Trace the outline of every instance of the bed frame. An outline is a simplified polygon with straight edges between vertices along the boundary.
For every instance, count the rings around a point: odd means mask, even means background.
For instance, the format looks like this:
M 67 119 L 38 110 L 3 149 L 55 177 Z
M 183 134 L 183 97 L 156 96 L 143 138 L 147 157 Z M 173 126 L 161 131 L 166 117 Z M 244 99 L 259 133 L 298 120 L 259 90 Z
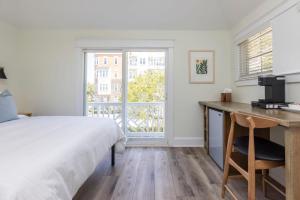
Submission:
M 115 143 L 111 148 L 111 166 L 115 166 Z

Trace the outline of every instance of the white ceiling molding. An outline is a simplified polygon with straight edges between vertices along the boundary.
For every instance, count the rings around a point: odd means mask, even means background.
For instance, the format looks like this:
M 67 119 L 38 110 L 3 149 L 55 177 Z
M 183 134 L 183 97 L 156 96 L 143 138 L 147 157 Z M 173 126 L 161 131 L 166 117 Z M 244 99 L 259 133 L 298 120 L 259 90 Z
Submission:
M 103 49 L 108 49 L 137 48 L 173 48 L 174 46 L 174 40 L 113 40 L 93 39 L 88 38 L 86 39 L 80 39 L 76 41 L 76 47 L 84 50 Z
M 235 38 L 243 32 L 248 31 L 249 33 L 249 30 L 257 28 L 268 22 L 276 15 L 277 15 L 278 11 L 284 7 L 289 7 L 287 8 L 293 7 L 290 5 L 296 5 L 294 4 L 300 1 L 298 0 L 266 0 L 259 6 L 243 18 L 240 19 L 232 29 L 233 34 Z
M 298 3 L 299 3 L 299 0 L 271 0 L 262 5 L 261 7 L 257 9 L 244 19 L 242 19 L 240 23 L 233 30 L 234 39 L 234 43 L 237 44 L 241 42 L 246 38 L 252 35 L 256 32 L 270 25 L 272 19 L 273 19 L 293 7 Z

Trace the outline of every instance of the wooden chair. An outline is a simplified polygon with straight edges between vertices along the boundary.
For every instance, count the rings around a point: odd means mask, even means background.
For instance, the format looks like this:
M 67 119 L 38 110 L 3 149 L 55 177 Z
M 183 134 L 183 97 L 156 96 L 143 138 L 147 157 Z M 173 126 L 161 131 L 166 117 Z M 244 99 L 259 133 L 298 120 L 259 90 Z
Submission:
M 253 134 L 255 129 L 267 128 L 278 126 L 278 122 L 267 119 L 258 117 L 248 116 L 244 114 L 235 113 L 231 113 L 231 123 L 230 132 L 228 138 L 224 170 L 224 174 L 222 188 L 222 198 L 224 198 L 226 189 L 236 200 L 238 199 L 228 186 L 227 184 L 229 176 L 229 170 L 230 166 L 234 167 L 248 182 L 248 200 L 255 200 L 255 186 L 256 170 L 262 170 L 265 177 L 265 170 L 286 165 L 285 164 L 285 154 L 284 147 L 265 139 L 257 137 Z M 232 155 L 233 149 L 240 153 L 248 156 L 248 169 L 246 170 L 241 167 L 238 163 L 233 160 Z M 236 138 L 234 143 L 235 128 L 236 124 L 249 129 L 249 136 L 244 136 Z

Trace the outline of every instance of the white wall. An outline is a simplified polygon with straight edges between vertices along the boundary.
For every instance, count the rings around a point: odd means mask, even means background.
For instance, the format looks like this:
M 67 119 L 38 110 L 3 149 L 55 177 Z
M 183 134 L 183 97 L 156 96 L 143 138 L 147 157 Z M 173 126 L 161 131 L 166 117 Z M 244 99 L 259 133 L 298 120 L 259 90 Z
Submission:
M 17 28 L 13 26 L 0 21 L 0 66 L 4 67 L 5 68 L 5 72 L 8 78 L 8 80 L 0 80 L 0 92 L 4 89 L 9 88 L 11 92 L 15 95 L 17 102 L 18 106 L 22 106 L 22 92 L 20 92 L 20 88 L 19 87 L 22 83 L 22 75 L 19 71 L 18 60 L 17 62 L 18 54 L 17 46 L 18 40 L 18 30 Z
M 241 37 L 242 35 L 246 35 L 265 23 L 269 23 L 275 18 L 280 17 L 280 13 L 285 12 L 290 6 L 295 4 L 299 0 L 289 0 L 285 1 L 277 0 L 272 2 L 268 1 L 260 7 L 254 11 L 248 16 L 239 23 L 233 30 L 233 42 L 236 37 Z M 232 79 L 233 96 L 233 100 L 239 102 L 249 103 L 254 100 L 258 100 L 260 98 L 264 98 L 264 87 L 256 85 L 248 86 L 238 86 L 235 82 L 235 78 Z M 300 103 L 300 92 L 299 94 L 300 83 L 299 74 L 286 76 L 288 80 L 293 80 L 293 82 L 286 84 L 286 101 Z M 284 143 L 284 136 L 283 131 L 285 130 L 281 127 L 272 129 L 271 134 L 271 140 L 283 145 Z M 271 171 L 271 175 L 280 182 L 284 184 L 284 169 L 276 169 Z M 284 56 L 288 57 L 288 53 L 283 54 L 283 52 L 273 54 L 276 56 Z M 236 63 L 232 67 L 232 77 L 235 77 L 235 73 Z M 296 19 L 292 18 L 291 21 L 298 20 L 299 16 Z M 281 28 L 277 27 L 273 32 L 278 30 Z M 272 38 L 278 40 L 280 36 Z M 236 60 L 235 56 L 234 54 L 232 60 Z M 295 66 L 299 66 L 299 63 L 295 63 Z M 291 36 L 296 34 L 291 32 Z M 279 41 L 275 41 L 276 45 Z M 281 44 L 285 44 L 285 43 L 281 41 Z M 278 61 L 278 57 L 274 58 Z M 278 66 L 283 68 L 286 66 Z M 288 63 L 292 66 L 294 64 Z M 300 69 L 297 70 L 300 72 Z M 298 49 L 300 45 L 299 43 Z M 275 49 L 272 50 L 276 51 Z
M 234 28 L 232 33 L 233 37 L 233 41 L 246 35 L 253 32 L 260 26 L 267 23 L 271 25 L 273 20 L 277 22 L 283 15 L 285 21 L 299 21 L 300 13 L 295 14 L 296 10 L 295 3 L 300 2 L 299 0 L 289 0 L 285 1 L 281 0 L 277 0 L 275 1 L 268 1 L 264 4 L 255 10 L 251 13 L 246 18 L 242 19 L 240 23 Z M 256 85 L 246 86 L 239 87 L 235 82 L 233 78 L 232 85 L 234 92 L 233 97 L 234 101 L 248 103 L 259 98 L 264 98 L 264 88 Z M 289 65 L 294 66 L 299 66 L 299 63 L 294 61 L 294 57 L 289 59 L 289 56 L 294 54 L 290 53 L 282 52 L 282 48 L 278 45 L 288 44 L 288 42 L 284 42 L 284 40 L 289 41 L 288 31 L 287 29 L 285 37 L 281 38 L 279 37 L 280 33 L 276 33 L 281 29 L 277 26 L 273 31 L 273 35 L 275 35 L 273 43 L 277 45 L 273 49 L 274 53 L 275 61 L 284 59 L 287 60 L 296 62 L 294 63 L 289 63 Z M 298 75 L 287 75 L 288 82 L 286 85 L 286 101 L 296 102 L 300 103 L 300 92 L 299 94 L 300 79 Z M 282 62 L 276 62 L 274 68 L 276 68 L 276 73 L 280 75 L 280 71 L 286 72 L 284 70 L 288 66 L 282 66 Z M 291 31 L 290 35 L 292 38 L 295 34 L 294 32 L 296 27 L 292 24 L 290 27 Z M 235 70 L 237 63 L 233 63 L 232 70 L 232 77 L 235 77 L 236 72 Z M 291 11 L 294 15 L 286 15 L 286 13 L 290 13 Z M 232 55 L 234 56 L 232 60 L 236 60 L 236 55 Z M 296 44 L 300 42 L 296 40 L 294 41 Z M 300 68 L 297 70 L 292 70 L 300 72 Z M 289 49 L 285 45 L 284 48 Z M 293 18 L 286 18 L 290 16 Z M 278 40 L 280 39 L 280 43 Z M 295 48 L 297 51 L 299 50 Z
M 174 81 L 173 85 L 174 95 L 174 124 L 173 128 L 175 137 L 183 137 L 189 141 L 190 137 L 197 137 L 197 141 L 201 142 L 203 131 L 202 114 L 197 102 L 201 100 L 218 100 L 220 92 L 231 84 L 230 58 L 231 40 L 229 31 L 105 31 L 45 30 L 21 30 L 19 33 L 19 58 L 22 65 L 22 72 L 25 80 L 17 92 L 27 91 L 24 97 L 24 104 L 19 108 L 24 111 L 31 111 L 36 115 L 80 115 L 80 107 L 78 99 L 82 98 L 82 66 L 78 61 L 75 45 L 75 41 L 81 38 L 120 39 L 175 39 L 174 56 L 173 77 Z M 216 80 L 215 84 L 189 84 L 188 75 L 188 50 L 196 50 L 199 49 L 212 49 L 216 51 Z M 14 74 L 11 74 L 11 79 L 14 79 Z

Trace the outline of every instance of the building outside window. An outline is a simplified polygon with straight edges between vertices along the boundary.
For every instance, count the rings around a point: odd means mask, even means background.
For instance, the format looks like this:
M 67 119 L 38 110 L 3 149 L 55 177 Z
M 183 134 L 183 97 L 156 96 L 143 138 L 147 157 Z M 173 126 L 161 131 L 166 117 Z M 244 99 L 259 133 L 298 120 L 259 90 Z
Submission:
M 95 59 L 95 64 L 98 65 L 99 63 L 99 58 L 97 56 Z
M 99 72 L 99 76 L 97 77 L 103 78 L 107 78 L 108 76 L 108 69 L 107 68 L 103 68 L 98 71 Z
M 141 59 L 140 57 L 140 63 L 141 65 L 145 65 L 146 63 L 146 58 L 142 57 Z
M 119 88 L 117 83 L 113 83 L 115 84 L 112 84 L 112 91 L 114 92 L 118 92 L 118 88 Z
M 129 78 L 128 76 L 129 80 L 131 80 L 135 78 L 137 74 L 136 73 L 138 72 L 131 70 L 129 72 Z
M 164 58 L 162 57 L 152 57 L 152 56 L 148 58 L 148 62 L 150 66 L 162 66 L 166 63 L 164 63 Z
M 108 84 L 98 84 L 98 90 L 99 92 L 97 93 L 104 92 L 108 91 Z
M 133 56 L 132 55 L 129 59 L 130 66 L 131 65 L 137 65 L 137 57 Z
M 94 82 L 96 83 L 96 92 L 95 97 L 96 101 L 104 102 L 108 101 L 114 101 L 114 97 L 117 96 L 119 101 L 122 96 L 122 90 L 121 86 L 122 78 L 122 55 L 118 53 L 97 53 L 99 54 L 95 54 L 95 60 L 98 59 L 98 66 L 95 61 L 94 71 L 95 69 L 95 78 Z
M 104 64 L 107 65 L 108 63 L 108 57 L 104 57 Z

